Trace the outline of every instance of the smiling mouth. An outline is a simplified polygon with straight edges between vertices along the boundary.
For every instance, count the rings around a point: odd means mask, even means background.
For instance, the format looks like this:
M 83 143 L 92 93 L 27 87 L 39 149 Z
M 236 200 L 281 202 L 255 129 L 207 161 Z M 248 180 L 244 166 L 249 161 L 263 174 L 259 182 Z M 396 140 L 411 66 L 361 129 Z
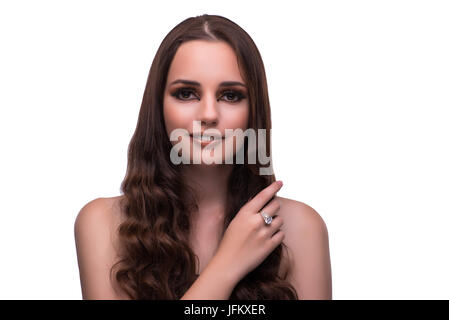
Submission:
M 216 137 L 212 136 L 203 136 L 205 135 L 201 136 L 198 138 L 200 139 L 196 138 L 195 139 L 203 141 L 214 141 L 214 138 Z M 194 138 L 192 133 L 191 135 L 190 133 L 190 137 Z M 220 138 L 223 139 L 224 139 L 224 137 Z M 216 139 L 219 140 L 221 139 Z
M 222 140 L 225 138 L 223 137 L 220 139 L 218 139 L 214 140 L 214 137 L 212 136 L 201 136 L 198 138 L 193 137 L 193 134 L 190 134 L 190 136 L 193 140 L 194 141 L 199 142 L 202 146 L 207 145 L 212 142 Z

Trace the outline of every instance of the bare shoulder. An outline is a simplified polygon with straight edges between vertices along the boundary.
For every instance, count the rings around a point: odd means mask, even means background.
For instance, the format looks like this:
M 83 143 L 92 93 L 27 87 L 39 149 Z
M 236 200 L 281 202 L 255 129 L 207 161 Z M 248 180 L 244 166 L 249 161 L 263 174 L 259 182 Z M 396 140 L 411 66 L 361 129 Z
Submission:
M 287 279 L 291 282 L 296 289 L 301 299 L 331 299 L 331 274 L 329 246 L 327 225 L 319 213 L 312 207 L 302 202 L 282 197 L 277 197 L 281 204 L 278 214 L 283 219 L 284 223 L 281 228 L 285 234 L 284 243 L 288 249 L 284 256 L 283 263 L 283 271 L 287 268 L 289 262 L 291 270 Z
M 119 246 L 117 229 L 122 219 L 122 214 L 120 208 L 120 202 L 121 196 L 108 198 L 98 198 L 91 201 L 84 205 L 79 212 L 75 220 L 74 227 L 75 240 L 83 299 L 122 299 L 124 297 L 114 291 L 110 277 L 110 269 L 114 263 L 118 261 L 120 247 Z
M 90 201 L 82 207 L 76 218 L 75 223 L 75 228 L 80 227 L 86 224 L 99 224 L 103 226 L 114 227 L 118 225 L 123 219 L 123 214 L 120 207 L 120 201 L 123 196 L 116 196 L 118 197 L 101 198 L 97 198 Z
M 313 233 L 320 233 L 327 232 L 327 228 L 326 224 L 324 220 L 321 216 L 315 209 L 308 205 L 302 202 L 282 197 L 277 196 L 276 198 L 280 201 L 281 205 L 278 214 L 283 217 L 284 221 L 284 226 L 283 230 L 287 231 L 293 229 L 297 232 L 301 231 L 308 234 Z
M 296 249 L 297 245 L 301 240 L 305 240 L 306 236 L 311 233 L 317 235 L 322 234 L 325 228 L 327 229 L 324 221 L 317 211 L 310 206 L 302 202 L 282 197 L 276 196 L 276 198 L 280 203 L 280 208 L 277 213 L 284 221 L 281 229 L 286 234 L 283 243 L 287 246 L 288 251 L 284 253 L 289 255 L 284 258 L 284 266 L 287 261 L 291 264 L 295 263 L 293 258 L 291 255 L 292 249 Z M 297 250 L 294 250 L 297 256 Z

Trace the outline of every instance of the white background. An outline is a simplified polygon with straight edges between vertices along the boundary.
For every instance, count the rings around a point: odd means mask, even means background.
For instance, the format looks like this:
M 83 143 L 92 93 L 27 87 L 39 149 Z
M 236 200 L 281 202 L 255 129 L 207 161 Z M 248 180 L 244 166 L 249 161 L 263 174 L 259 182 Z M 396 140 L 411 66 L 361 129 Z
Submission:
M 0 299 L 81 299 L 81 294 L 73 231 L 75 216 L 86 203 L 96 198 L 117 196 L 126 168 L 127 147 L 135 127 L 142 97 L 152 59 L 163 38 L 177 24 L 187 18 L 205 13 L 222 15 L 234 21 L 249 33 L 261 52 L 267 73 L 273 121 L 273 160 L 276 177 L 285 183 L 279 195 L 309 204 L 324 218 L 329 231 L 334 299 L 448 299 L 449 273 L 448 243 L 449 187 L 448 115 L 449 101 L 449 6 L 447 1 L 265 1 L 222 1 L 155 2 L 145 1 L 0 1 L 0 136 L 1 142 Z

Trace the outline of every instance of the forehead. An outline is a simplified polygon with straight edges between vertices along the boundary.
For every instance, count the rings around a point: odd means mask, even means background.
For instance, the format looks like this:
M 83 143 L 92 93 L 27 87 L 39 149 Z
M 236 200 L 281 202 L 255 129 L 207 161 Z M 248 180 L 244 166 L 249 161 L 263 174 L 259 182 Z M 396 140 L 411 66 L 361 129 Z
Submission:
M 223 41 L 217 41 L 194 40 L 183 43 L 178 49 L 170 66 L 166 81 L 170 82 L 179 78 L 199 81 L 201 84 L 206 83 L 217 83 L 223 81 L 237 81 L 244 82 L 239 69 L 236 55 L 231 46 Z

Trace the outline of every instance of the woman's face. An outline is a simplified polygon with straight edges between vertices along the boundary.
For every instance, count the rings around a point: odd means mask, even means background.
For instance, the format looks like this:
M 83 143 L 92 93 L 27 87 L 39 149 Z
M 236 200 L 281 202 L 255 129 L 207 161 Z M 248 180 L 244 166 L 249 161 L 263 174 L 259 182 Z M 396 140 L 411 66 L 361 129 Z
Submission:
M 213 42 L 201 40 L 194 40 L 183 43 L 177 50 L 168 72 L 164 95 L 163 112 L 166 129 L 169 138 L 172 131 L 176 129 L 186 129 L 191 136 L 194 132 L 194 121 L 199 121 L 198 131 L 202 133 L 208 129 L 215 129 L 225 138 L 225 129 L 239 129 L 246 131 L 248 124 L 249 110 L 248 91 L 239 70 L 236 56 L 232 48 L 225 41 Z M 216 156 L 213 149 L 215 145 L 221 143 L 221 158 L 222 163 L 236 152 L 241 146 L 236 137 L 209 144 L 207 148 L 199 141 L 190 136 L 185 136 L 179 141 L 183 146 L 190 148 L 190 156 L 189 163 L 193 163 L 194 151 L 197 157 L 200 152 L 204 164 L 204 157 L 209 156 L 211 160 Z M 229 148 L 229 143 L 233 140 L 234 147 Z M 173 145 L 179 142 L 172 140 Z M 227 84 L 223 82 L 234 82 Z

